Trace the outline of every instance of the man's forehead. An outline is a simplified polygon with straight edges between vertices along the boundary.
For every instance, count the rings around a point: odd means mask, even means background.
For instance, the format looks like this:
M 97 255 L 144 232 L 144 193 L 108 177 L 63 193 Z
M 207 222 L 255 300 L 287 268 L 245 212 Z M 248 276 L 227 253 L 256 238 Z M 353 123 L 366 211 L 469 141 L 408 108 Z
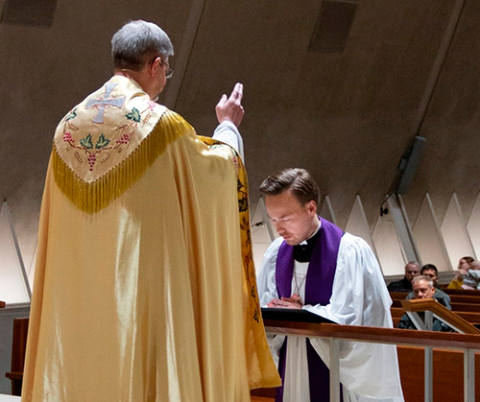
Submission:
M 415 281 L 413 284 L 413 288 L 426 288 L 430 287 L 428 281 L 427 281 L 423 279 L 421 280 Z
M 290 211 L 281 211 L 271 210 L 269 214 L 268 210 L 267 213 L 268 218 L 273 219 L 284 219 L 294 214 Z
M 269 195 L 265 196 L 265 203 L 267 210 L 268 215 L 270 216 L 274 214 L 277 215 L 285 215 L 293 213 L 298 210 L 302 210 L 302 205 L 291 191 L 287 190 L 279 194 L 273 195 Z
M 409 264 L 406 266 L 406 270 L 409 271 L 419 271 L 420 269 L 419 267 L 413 264 Z

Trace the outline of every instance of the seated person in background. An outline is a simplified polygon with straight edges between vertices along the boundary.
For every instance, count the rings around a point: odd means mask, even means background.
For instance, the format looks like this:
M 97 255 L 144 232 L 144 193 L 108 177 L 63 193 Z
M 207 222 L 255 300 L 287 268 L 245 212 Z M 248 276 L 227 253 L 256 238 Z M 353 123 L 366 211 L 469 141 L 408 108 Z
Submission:
M 450 304 L 451 300 L 450 296 L 440 289 L 438 282 L 438 270 L 435 265 L 431 264 L 427 264 L 422 267 L 421 271 L 421 275 L 428 277 L 433 281 L 434 286 L 436 289 L 434 296 L 435 299 L 451 311 L 451 306 Z M 408 294 L 407 299 L 409 300 L 414 298 L 414 293 L 412 292 Z
M 415 299 L 434 299 L 434 296 L 437 290 L 434 285 L 433 280 L 427 276 L 416 276 L 412 281 L 412 284 L 414 296 Z M 417 329 L 406 312 L 402 317 L 397 327 L 401 329 Z M 454 331 L 450 327 L 434 317 L 433 320 L 433 331 L 450 332 Z M 424 312 L 418 312 L 419 316 L 423 319 L 424 317 Z
M 463 283 L 463 279 L 464 277 L 467 273 L 470 268 L 470 264 L 475 260 L 471 257 L 467 256 L 460 259 L 459 262 L 457 269 L 458 270 L 454 277 L 450 283 L 447 288 L 450 289 L 460 289 Z
M 412 292 L 412 285 L 411 283 L 412 279 L 420 275 L 421 265 L 415 261 L 411 261 L 406 264 L 405 269 L 405 275 L 403 279 L 399 281 L 395 281 L 390 283 L 387 287 L 389 292 Z
M 478 261 L 472 261 L 470 264 L 470 268 L 465 276 L 464 276 L 463 280 L 463 284 L 461 285 L 461 289 L 472 290 L 480 290 L 480 262 Z

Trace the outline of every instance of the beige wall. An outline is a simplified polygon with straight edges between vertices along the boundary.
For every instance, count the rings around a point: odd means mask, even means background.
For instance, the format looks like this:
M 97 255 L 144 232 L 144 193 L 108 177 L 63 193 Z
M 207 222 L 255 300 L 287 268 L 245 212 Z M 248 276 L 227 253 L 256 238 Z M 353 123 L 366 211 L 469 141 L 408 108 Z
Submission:
M 244 82 L 246 116 L 241 128 L 244 137 L 252 200 L 257 200 L 257 188 L 263 178 L 275 170 L 293 166 L 305 167 L 313 172 L 324 194 L 329 194 L 339 225 L 345 227 L 357 193 L 361 198 L 370 231 L 374 228 L 380 204 L 391 185 L 399 158 L 416 133 L 427 137 L 427 147 L 408 194 L 403 197 L 410 218 L 416 219 L 426 192 L 430 193 L 438 218 L 442 220 L 455 190 L 467 220 L 478 195 L 480 182 L 479 99 L 478 59 L 480 30 L 477 20 L 480 11 L 478 2 L 466 2 L 440 72 L 425 116 L 417 114 L 440 48 L 457 0 L 362 0 L 359 4 L 346 49 L 343 53 L 308 52 L 308 46 L 321 5 L 320 0 L 288 1 L 152 1 L 78 2 L 58 0 L 52 27 L 34 27 L 0 24 L 0 197 L 7 198 L 27 268 L 31 263 L 35 247 L 37 224 L 43 182 L 55 126 L 67 110 L 104 82 L 111 74 L 110 37 L 126 20 L 140 18 L 156 22 L 166 30 L 179 51 L 186 32 L 193 32 L 193 45 L 187 49 L 186 70 L 174 77 L 180 89 L 175 108 L 203 134 L 210 134 L 215 126 L 214 107 L 221 94 L 230 90 L 236 81 Z M 187 25 L 191 9 L 195 10 L 199 26 Z

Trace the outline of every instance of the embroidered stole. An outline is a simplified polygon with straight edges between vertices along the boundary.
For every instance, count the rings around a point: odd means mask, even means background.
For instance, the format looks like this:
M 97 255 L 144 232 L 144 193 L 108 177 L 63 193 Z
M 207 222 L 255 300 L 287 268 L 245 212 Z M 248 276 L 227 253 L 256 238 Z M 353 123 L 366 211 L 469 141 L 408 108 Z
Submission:
M 319 217 L 321 224 L 317 241 L 314 247 L 307 271 L 305 287 L 305 297 L 304 304 L 316 304 L 327 305 L 331 297 L 340 241 L 343 235 L 343 231 L 328 221 Z M 309 374 L 310 396 L 311 402 L 329 401 L 329 370 L 315 351 L 307 338 L 307 353 Z M 291 297 L 291 287 L 294 271 L 293 247 L 283 242 L 279 249 L 276 262 L 276 284 L 279 297 Z M 280 351 L 279 370 L 282 380 L 285 378 L 286 351 L 288 338 L 287 337 Z M 279 387 L 276 394 L 275 402 L 283 402 L 283 387 Z
M 156 104 L 134 80 L 120 76 L 114 76 L 101 88 L 92 94 L 68 113 L 57 127 L 53 142 L 52 165 L 56 183 L 65 195 L 80 209 L 88 213 L 95 213 L 107 206 L 136 182 L 153 162 L 171 142 L 178 138 L 179 133 L 174 130 L 158 130 L 156 126 L 162 116 L 169 113 L 166 107 Z M 186 123 L 186 132 L 194 130 Z

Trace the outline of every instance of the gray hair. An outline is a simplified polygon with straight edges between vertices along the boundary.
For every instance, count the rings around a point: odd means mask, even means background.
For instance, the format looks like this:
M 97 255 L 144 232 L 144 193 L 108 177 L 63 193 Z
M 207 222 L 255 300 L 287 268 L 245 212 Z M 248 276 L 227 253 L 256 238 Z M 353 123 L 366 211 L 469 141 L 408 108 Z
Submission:
M 161 56 L 163 61 L 168 57 L 174 54 L 173 46 L 167 34 L 159 27 L 153 23 L 141 20 L 137 20 L 126 23 L 120 30 L 116 32 L 112 39 L 112 55 L 115 69 L 128 69 L 138 71 L 147 63 L 149 62 L 151 58 Z
M 405 269 L 408 265 L 413 265 L 417 266 L 420 271 L 422 268 L 421 264 L 419 262 L 415 261 L 410 261 L 405 265 Z
M 422 275 L 421 275 L 412 279 L 411 284 L 412 282 L 412 288 L 414 283 L 419 281 L 422 280 L 426 281 L 428 283 L 428 287 L 430 288 L 434 287 L 434 281 L 430 277 Z

